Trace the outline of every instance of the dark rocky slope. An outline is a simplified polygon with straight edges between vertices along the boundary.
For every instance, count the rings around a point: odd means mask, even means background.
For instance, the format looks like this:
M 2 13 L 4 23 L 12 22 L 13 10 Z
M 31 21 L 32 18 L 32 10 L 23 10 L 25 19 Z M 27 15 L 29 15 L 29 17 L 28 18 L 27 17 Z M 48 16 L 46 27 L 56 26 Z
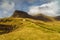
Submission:
M 30 17 L 31 16 L 27 14 L 29 13 L 22 11 L 20 11 L 16 10 L 12 16 L 13 17 L 17 17 L 21 18 L 19 17 L 26 18 Z

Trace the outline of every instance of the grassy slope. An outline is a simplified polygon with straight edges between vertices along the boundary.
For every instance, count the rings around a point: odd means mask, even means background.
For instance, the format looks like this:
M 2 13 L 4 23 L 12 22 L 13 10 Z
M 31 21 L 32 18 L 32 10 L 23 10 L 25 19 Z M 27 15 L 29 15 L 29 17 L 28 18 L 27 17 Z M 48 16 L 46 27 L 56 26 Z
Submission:
M 60 25 L 59 21 L 49 22 L 45 22 L 37 20 L 30 19 L 26 18 L 25 19 L 23 18 L 6 18 L 8 19 L 3 19 L 4 22 L 0 22 L 0 24 L 13 25 L 13 26 L 16 25 L 17 29 L 13 30 L 12 32 L 0 35 L 0 40 L 60 40 Z M 6 20 L 7 20 L 7 21 L 6 22 Z

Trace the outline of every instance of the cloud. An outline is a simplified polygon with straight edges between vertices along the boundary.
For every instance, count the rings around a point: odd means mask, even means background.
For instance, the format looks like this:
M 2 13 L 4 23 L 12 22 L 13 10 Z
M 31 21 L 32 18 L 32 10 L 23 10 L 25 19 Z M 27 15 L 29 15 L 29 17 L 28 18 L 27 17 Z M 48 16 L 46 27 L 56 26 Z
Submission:
M 42 10 L 45 10 L 44 8 L 46 7 L 44 7 L 42 8 L 42 7 L 40 7 L 40 4 L 42 4 L 45 5 L 45 4 L 42 3 L 48 3 L 48 4 L 46 4 L 46 5 L 50 5 L 51 4 L 52 5 L 50 2 L 54 0 L 0 0 L 0 16 L 6 17 L 5 16 L 9 16 L 13 14 L 14 10 L 23 10 L 23 11 L 28 11 L 28 7 L 29 7 L 29 13 L 31 16 L 32 14 L 35 15 L 39 11 L 39 14 L 40 14 L 40 11 L 43 12 Z M 30 12 L 32 11 L 32 12 L 35 11 L 36 13 L 34 14 L 34 13 L 31 14 Z M 57 4 L 54 2 L 53 5 Z M 39 6 L 34 6 L 34 5 L 37 5 L 38 4 Z M 50 9 L 46 8 L 46 11 L 47 9 L 50 10 Z M 39 8 L 41 8 L 39 9 Z M 46 12 L 45 13 L 46 14 Z M 32 6 L 33 5 L 33 6 Z M 42 5 L 41 5 L 42 6 Z M 41 10 L 40 9 L 41 9 Z M 39 11 L 40 10 L 40 11 Z M 50 15 L 50 14 L 49 15 Z
M 33 6 L 29 7 L 29 11 L 28 14 L 34 16 L 41 14 L 43 14 L 49 16 L 58 16 L 58 14 L 57 14 L 59 9 L 58 5 L 58 1 L 53 1 L 45 4 L 43 4 L 39 6 Z
M 26 8 L 28 11 L 28 7 L 32 5 L 38 5 L 44 3 L 51 2 L 53 0 L 13 0 L 15 3 L 16 7 L 14 7 L 18 10 L 23 10 L 24 12 Z M 25 8 L 25 6 L 26 6 L 26 7 Z
M 10 10 L 14 8 L 14 3 L 9 4 L 8 2 L 4 2 L 3 4 L 2 2 L 1 8 L 2 8 L 9 11 Z
M 0 11 L 1 11 L 0 15 L 4 17 L 7 17 L 9 13 L 11 15 L 14 12 L 15 8 L 14 7 L 15 7 L 15 3 L 14 2 L 11 2 L 6 0 L 4 1 L 4 0 L 1 2 L 1 5 L 0 5 Z M 1 14 L 1 13 L 3 13 Z M 2 15 L 2 14 L 4 14 Z
M 9 12 L 5 11 L 2 13 L 6 14 Z

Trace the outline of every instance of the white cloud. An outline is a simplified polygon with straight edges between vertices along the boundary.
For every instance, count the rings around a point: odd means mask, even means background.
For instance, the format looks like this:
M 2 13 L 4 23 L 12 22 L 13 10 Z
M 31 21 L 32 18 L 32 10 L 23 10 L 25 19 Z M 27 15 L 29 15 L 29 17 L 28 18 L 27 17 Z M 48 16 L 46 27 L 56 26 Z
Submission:
M 41 14 L 43 14 L 49 16 L 58 16 L 57 11 L 58 13 L 59 8 L 58 5 L 58 1 L 54 1 L 49 3 L 43 4 L 40 6 L 33 6 L 29 7 L 29 11 L 28 14 L 34 16 Z
M 15 7 L 15 3 L 13 2 L 10 3 L 8 1 L 3 1 L 2 4 L 0 5 L 0 8 L 1 10 L 0 11 L 3 11 L 1 13 L 3 13 L 1 14 L 2 16 L 6 17 L 6 16 L 9 16 L 7 15 L 8 14 L 10 13 L 10 15 L 14 12 L 15 9 L 14 7 Z M 3 14 L 3 15 L 2 14 Z
M 5 11 L 2 13 L 6 14 L 9 12 Z
M 14 3 L 10 4 L 7 2 L 3 2 L 1 6 L 2 8 L 6 10 L 10 10 L 14 8 Z

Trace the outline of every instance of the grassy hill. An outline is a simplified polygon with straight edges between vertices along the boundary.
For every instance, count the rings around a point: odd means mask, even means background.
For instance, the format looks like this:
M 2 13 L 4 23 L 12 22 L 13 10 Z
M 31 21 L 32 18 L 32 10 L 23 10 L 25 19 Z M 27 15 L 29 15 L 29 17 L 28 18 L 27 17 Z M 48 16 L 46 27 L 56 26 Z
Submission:
M 0 40 L 60 40 L 60 21 L 46 22 L 40 20 L 36 20 L 28 18 L 3 18 L 5 19 L 0 19 Z M 1 28 L 2 27 L 4 28 Z M 4 30 L 3 31 L 3 29 L 4 29 Z
M 17 11 L 17 9 L 12 16 L 8 18 L 0 18 L 0 40 L 60 40 L 60 16 L 53 18 L 55 17 L 49 17 L 41 14 L 39 15 L 33 16 L 29 15 L 25 12 L 21 11 Z

